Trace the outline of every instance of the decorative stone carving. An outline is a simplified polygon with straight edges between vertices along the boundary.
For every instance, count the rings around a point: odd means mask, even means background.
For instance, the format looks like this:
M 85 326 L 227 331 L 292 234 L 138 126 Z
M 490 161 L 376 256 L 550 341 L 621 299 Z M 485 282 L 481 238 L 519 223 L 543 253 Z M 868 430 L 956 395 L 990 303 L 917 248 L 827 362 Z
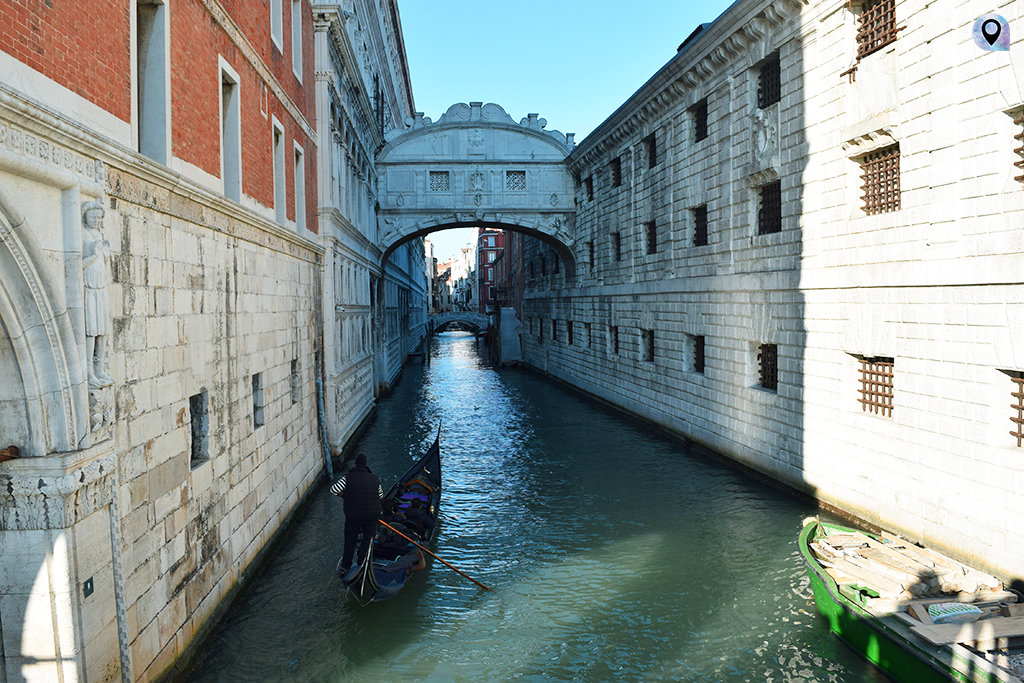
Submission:
M 90 431 L 93 437 L 103 438 L 106 431 L 109 436 L 109 429 L 113 422 L 113 399 L 111 386 L 100 388 L 94 388 L 90 387 L 89 394 Z
M 754 142 L 754 154 L 756 159 L 761 159 L 771 154 L 777 147 L 777 132 L 776 127 L 772 121 L 773 117 L 769 111 L 762 109 L 757 109 L 754 114 L 753 120 Z
M 474 129 L 469 131 L 468 136 L 468 154 L 484 154 L 485 150 L 485 139 L 484 132 L 479 129 Z
M 485 174 L 480 171 L 475 171 L 470 174 L 469 182 L 470 186 L 470 191 L 475 192 L 483 192 L 485 189 Z M 476 131 L 481 133 L 482 136 L 482 131 Z
M 110 386 L 114 380 L 105 372 L 106 348 L 111 326 L 110 318 L 108 286 L 111 280 L 110 257 L 110 244 L 102 234 L 102 221 L 105 213 L 101 203 L 92 200 L 83 205 L 83 261 L 86 349 L 87 370 L 90 390 Z

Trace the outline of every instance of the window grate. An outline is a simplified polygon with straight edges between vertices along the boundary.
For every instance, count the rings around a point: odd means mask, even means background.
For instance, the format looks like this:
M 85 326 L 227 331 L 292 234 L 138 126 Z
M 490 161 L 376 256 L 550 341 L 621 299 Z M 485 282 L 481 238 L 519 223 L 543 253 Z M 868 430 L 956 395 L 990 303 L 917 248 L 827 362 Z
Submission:
M 706 246 L 708 243 L 708 216 L 707 205 L 702 205 L 693 209 L 694 229 L 693 246 Z
M 858 44 L 857 59 L 859 60 L 891 43 L 896 39 L 898 31 L 895 20 L 895 0 L 866 0 L 862 7 L 862 12 L 859 18 L 859 26 L 856 38 Z
M 617 157 L 611 161 L 611 171 L 612 187 L 618 187 L 622 185 L 622 174 L 621 159 Z
M 618 326 L 610 326 L 610 337 L 612 348 L 613 354 L 618 354 L 620 349 L 619 340 L 619 330 Z
M 1024 109 L 1020 109 L 1014 119 L 1014 123 L 1019 129 L 1013 138 L 1022 144 L 1014 150 L 1013 152 L 1021 158 L 1014 163 L 1015 167 L 1024 171 Z M 1024 183 L 1024 173 L 1015 177 L 1016 181 Z
M 860 164 L 864 207 L 864 211 L 869 215 L 895 211 L 901 208 L 899 170 L 899 145 L 897 144 L 871 153 L 863 157 Z
M 513 171 L 506 171 L 506 190 L 511 191 L 526 191 L 526 170 L 515 170 Z
M 860 358 L 860 396 L 859 401 L 864 412 L 870 412 L 888 417 L 892 417 L 893 403 L 894 358 Z
M 655 358 L 655 347 L 654 330 L 641 330 L 644 353 L 644 361 L 649 362 L 653 362 Z
M 655 221 L 650 221 L 645 224 L 646 244 L 646 252 L 649 256 L 657 253 L 657 229 Z
M 448 171 L 429 171 L 429 191 L 436 192 L 445 192 L 450 191 L 450 176 Z
M 758 234 L 768 234 L 781 232 L 782 227 L 781 214 L 781 181 L 775 181 L 760 187 L 760 204 L 758 212 Z
M 1014 400 L 1009 407 L 1017 413 L 1009 418 L 1014 425 L 1014 429 L 1009 432 L 1011 436 L 1015 437 L 1017 442 L 1017 447 L 1024 447 L 1024 373 L 1018 372 L 1011 372 L 1010 379 L 1013 384 L 1011 394 Z
M 777 345 L 773 344 L 763 344 L 759 346 L 757 357 L 759 369 L 759 381 L 762 388 L 777 391 L 778 385 L 778 354 Z
M 707 138 L 709 134 L 708 129 L 708 102 L 706 98 L 696 104 L 692 110 L 694 118 L 695 130 L 695 141 L 701 141 Z
M 763 109 L 780 101 L 781 97 L 781 80 L 779 56 L 775 54 L 763 63 L 759 71 L 757 89 L 757 108 Z

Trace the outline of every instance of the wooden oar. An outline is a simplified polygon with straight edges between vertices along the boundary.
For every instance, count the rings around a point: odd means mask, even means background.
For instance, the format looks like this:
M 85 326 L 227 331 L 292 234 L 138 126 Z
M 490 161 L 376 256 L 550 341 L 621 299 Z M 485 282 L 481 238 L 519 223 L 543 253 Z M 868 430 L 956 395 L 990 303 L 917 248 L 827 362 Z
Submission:
M 379 518 L 378 522 L 392 531 L 415 545 L 419 548 L 444 564 L 459 574 L 468 579 L 485 590 L 491 590 L 490 588 L 469 576 L 453 565 L 443 559 L 413 539 L 399 531 Z

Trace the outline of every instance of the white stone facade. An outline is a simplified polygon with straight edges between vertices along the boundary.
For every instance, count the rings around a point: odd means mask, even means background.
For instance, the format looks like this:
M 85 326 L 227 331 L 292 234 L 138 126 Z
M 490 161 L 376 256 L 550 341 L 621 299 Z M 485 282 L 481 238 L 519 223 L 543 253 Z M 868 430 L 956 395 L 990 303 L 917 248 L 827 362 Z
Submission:
M 896 1 L 897 38 L 858 61 L 856 35 L 860 4 L 738 2 L 699 35 L 578 147 L 567 161 L 577 178 L 576 279 L 554 272 L 552 250 L 534 241 L 528 252 L 523 354 L 532 365 L 860 517 L 919 539 L 1013 579 L 1024 565 L 1024 453 L 1013 436 L 1012 375 L 1024 369 L 1019 336 L 1024 312 L 1022 229 L 1024 222 L 1024 190 L 1016 167 L 1023 78 L 1011 61 L 1024 62 L 1024 44 L 1017 29 L 1010 52 L 982 52 L 970 39 L 975 15 L 967 4 Z M 901 208 L 868 216 L 861 198 L 861 157 L 898 142 Z M 860 402 L 860 359 L 893 358 L 892 416 L 866 412 Z M 758 213 L 764 186 L 781 181 L 781 230 L 759 234 Z M 762 66 L 778 53 L 782 101 L 759 108 L 756 94 Z M 758 352 L 764 344 L 777 348 L 777 389 L 763 389 Z M 707 205 L 707 245 L 694 244 L 699 207 Z M 706 97 L 708 135 L 698 141 L 695 120 Z M 1020 19 L 1017 5 L 1005 1 L 995 9 L 1016 26 Z M 703 338 L 704 372 L 694 371 L 697 340 Z

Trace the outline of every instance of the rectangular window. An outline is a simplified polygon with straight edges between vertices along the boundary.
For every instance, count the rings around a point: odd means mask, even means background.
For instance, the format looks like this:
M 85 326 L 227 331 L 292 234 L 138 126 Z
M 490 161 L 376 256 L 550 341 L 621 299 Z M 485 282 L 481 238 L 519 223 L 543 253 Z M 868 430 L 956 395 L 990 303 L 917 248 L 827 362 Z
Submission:
M 203 388 L 199 393 L 189 398 L 189 403 L 191 422 L 191 466 L 194 467 L 209 459 L 209 419 L 208 392 Z
M 527 187 L 526 183 L 527 181 L 525 170 L 511 170 L 506 172 L 505 176 L 506 182 L 506 191 L 526 191 Z
M 589 176 L 584 179 L 584 184 L 586 195 L 588 201 L 592 201 L 594 197 L 593 182 L 592 176 Z
M 694 140 L 698 142 L 708 138 L 708 101 L 706 97 L 696 104 L 691 108 L 694 124 L 695 135 Z
M 757 357 L 759 376 L 759 384 L 762 388 L 773 391 L 777 391 L 778 385 L 778 354 L 777 345 L 773 344 L 761 344 L 758 348 Z
M 864 412 L 870 412 L 888 417 L 892 417 L 893 399 L 894 358 L 878 357 L 860 357 L 860 396 L 859 401 Z
M 551 337 L 553 341 L 557 341 L 558 337 L 557 319 L 551 319 Z
M 588 261 L 591 268 L 593 268 L 595 264 L 594 244 L 592 240 L 587 242 Z
M 862 10 L 859 19 L 859 26 L 856 38 L 858 46 L 857 53 L 857 59 L 859 60 L 889 44 L 895 40 L 900 29 L 896 28 L 895 15 L 895 0 L 866 0 L 862 5 Z
M 655 221 L 650 221 L 645 224 L 646 252 L 649 256 L 657 253 L 657 230 Z
M 647 165 L 649 169 L 655 167 L 658 162 L 658 158 L 655 133 L 652 133 L 643 139 L 643 145 L 647 158 Z
M 621 235 L 620 232 L 613 232 L 611 235 L 614 259 L 616 261 L 622 261 Z
M 291 364 L 290 380 L 291 382 L 291 402 L 293 406 L 300 400 L 301 380 L 299 370 L 299 363 L 297 359 L 292 359 Z
M 168 112 L 168 42 L 167 5 L 158 1 L 139 0 L 137 6 L 137 27 L 136 38 L 137 68 L 138 151 L 157 162 L 166 165 L 168 160 L 169 121 Z
M 251 381 L 252 385 L 253 419 L 253 423 L 254 429 L 265 425 L 264 414 L 264 398 L 262 377 L 262 373 L 257 373 L 252 375 Z
M 292 57 L 293 71 L 300 83 L 302 80 L 303 67 L 302 50 L 302 0 L 292 0 Z
M 222 61 L 221 68 L 221 168 L 225 197 L 239 202 L 241 198 L 241 151 L 239 81 L 238 75 L 232 71 Z
M 610 339 L 611 349 L 614 354 L 618 354 L 620 349 L 619 342 L 619 330 L 618 326 L 610 326 Z
M 294 164 L 295 222 L 297 230 L 304 230 L 306 226 L 305 185 L 305 169 L 303 149 L 296 144 L 294 152 Z
M 780 101 L 781 97 L 780 69 L 779 54 L 775 53 L 762 63 L 758 73 L 757 92 L 757 108 L 763 109 Z
M 531 316 L 531 318 L 529 318 L 529 324 L 530 334 L 532 335 L 534 332 L 534 320 Z
M 1002 371 L 1010 377 L 1011 383 L 1010 394 L 1012 399 L 1010 404 L 1011 414 L 1009 418 L 1013 425 L 1009 434 L 1014 437 L 1018 448 L 1024 446 L 1024 372 L 1016 371 Z
M 542 342 L 544 337 L 544 319 L 539 317 L 538 320 L 538 342 Z
M 277 223 L 284 224 L 286 220 L 285 155 L 284 129 L 274 116 L 272 120 L 274 197 L 275 219 Z
M 574 341 L 574 325 L 572 320 L 567 320 L 566 327 L 567 325 L 567 337 L 568 345 L 573 345 Z
M 282 0 L 270 0 L 270 27 L 272 40 L 280 51 L 283 47 L 283 7 Z
M 487 236 L 487 246 L 493 248 L 495 245 L 495 237 L 491 236 Z
M 617 157 L 611 161 L 611 178 L 613 187 L 620 187 L 622 184 L 622 175 L 621 158 Z
M 708 213 L 707 204 L 693 208 L 692 212 L 694 223 L 694 227 L 693 246 L 706 246 L 708 243 Z
M 448 171 L 429 171 L 429 191 L 434 192 L 446 192 L 450 191 L 450 176 Z
M 759 235 L 781 232 L 782 227 L 781 210 L 781 181 L 775 181 L 759 187 L 759 204 L 757 221 Z
M 860 161 L 863 196 L 863 209 L 868 215 L 895 211 L 901 208 L 899 168 L 899 145 L 896 144 L 865 155 Z
M 587 348 L 592 348 L 592 332 L 591 323 L 587 322 L 584 325 L 584 331 L 586 338 L 586 344 Z
M 489 251 L 487 255 L 487 259 L 488 263 L 492 263 L 496 260 L 497 252 L 495 251 Z
M 704 374 L 705 370 L 705 335 L 694 335 L 690 337 L 692 346 L 692 354 L 693 362 L 692 369 L 694 373 Z
M 643 353 L 643 360 L 647 362 L 653 362 L 655 357 L 655 353 L 654 330 L 641 330 Z

